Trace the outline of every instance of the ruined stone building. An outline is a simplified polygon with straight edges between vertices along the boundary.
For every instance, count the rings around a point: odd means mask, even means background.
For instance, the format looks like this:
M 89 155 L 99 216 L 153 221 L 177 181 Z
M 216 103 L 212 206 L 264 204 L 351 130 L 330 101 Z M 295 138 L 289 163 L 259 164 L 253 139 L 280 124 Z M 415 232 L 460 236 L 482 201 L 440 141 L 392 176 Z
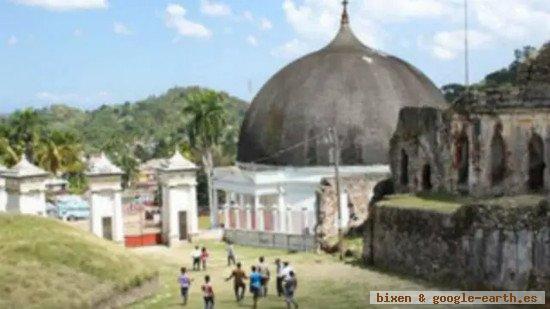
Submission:
M 441 191 L 479 196 L 488 196 L 511 195 L 535 192 L 550 192 L 550 94 L 550 44 L 546 44 L 533 59 L 529 59 L 519 67 L 519 86 L 482 93 L 472 93 L 447 110 L 432 108 L 407 107 L 401 110 L 396 130 L 390 142 L 390 163 L 396 192 Z

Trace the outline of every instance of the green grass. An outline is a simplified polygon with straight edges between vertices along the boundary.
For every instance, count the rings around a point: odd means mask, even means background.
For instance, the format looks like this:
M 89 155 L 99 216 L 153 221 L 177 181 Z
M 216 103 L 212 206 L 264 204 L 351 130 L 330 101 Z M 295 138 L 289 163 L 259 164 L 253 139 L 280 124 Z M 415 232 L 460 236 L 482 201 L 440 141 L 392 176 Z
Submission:
M 88 233 L 55 220 L 31 216 L 9 215 L 0 215 L 0 308 L 27 308 L 32 307 L 49 308 L 88 307 L 92 302 L 107 298 L 118 292 L 126 290 L 154 276 L 155 272 L 139 258 L 122 247 L 100 239 Z
M 402 194 L 397 194 L 386 197 L 377 204 L 380 206 L 390 207 L 407 208 L 441 212 L 444 213 L 452 213 L 462 206 L 467 200 L 463 198 L 449 195 L 437 194 L 424 195 Z
M 204 216 L 199 216 L 199 220 L 198 223 L 199 229 L 204 230 L 210 229 L 211 228 L 211 224 L 210 217 L 208 216 L 206 216 L 202 215 Z
M 304 253 L 291 253 L 281 250 L 235 246 L 237 257 L 243 264 L 248 274 L 251 265 L 255 264 L 259 256 L 265 256 L 273 273 L 274 269 L 273 261 L 276 257 L 290 261 L 296 271 L 299 282 L 296 298 L 302 308 L 328 308 L 332 309 L 345 308 L 362 308 L 369 307 L 369 290 L 420 290 L 429 288 L 426 284 L 419 281 L 415 281 L 354 265 L 360 265 L 354 260 L 343 262 L 332 256 L 324 254 Z M 178 285 L 176 281 L 180 266 L 190 267 L 190 253 L 193 245 L 186 245 L 180 248 L 169 249 L 160 247 L 135 249 L 137 253 L 148 259 L 156 261 L 160 269 L 160 278 L 163 286 L 161 291 L 157 296 L 134 305 L 133 308 L 181 308 L 181 302 Z M 208 274 L 212 277 L 214 290 L 216 295 L 216 308 L 251 308 L 252 300 L 247 290 L 244 302 L 240 305 L 235 302 L 231 282 L 225 282 L 224 278 L 230 274 L 231 268 L 226 266 L 225 253 L 225 245 L 219 242 L 209 241 L 199 243 L 200 246 L 205 245 L 211 253 L 208 270 L 189 273 L 194 280 L 190 293 L 190 298 L 187 308 L 202 308 L 202 298 L 200 290 L 204 275 Z M 276 285 L 272 279 L 269 286 L 269 297 L 260 299 L 258 308 L 286 308 L 282 299 L 274 295 Z
M 439 193 L 432 193 L 428 194 L 420 193 L 418 194 L 397 194 L 388 196 L 378 203 L 379 206 L 416 209 L 446 213 L 451 213 L 455 211 L 463 205 L 470 204 L 500 205 L 506 207 L 519 207 L 536 206 L 545 196 L 535 194 L 529 195 L 510 196 L 486 198 L 477 198 L 469 196 L 461 196 Z

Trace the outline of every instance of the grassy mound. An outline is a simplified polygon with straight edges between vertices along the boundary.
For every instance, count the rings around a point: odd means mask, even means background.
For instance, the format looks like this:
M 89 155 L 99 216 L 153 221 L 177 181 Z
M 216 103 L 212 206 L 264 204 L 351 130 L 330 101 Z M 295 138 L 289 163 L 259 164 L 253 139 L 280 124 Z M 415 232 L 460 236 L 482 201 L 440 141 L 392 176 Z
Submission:
M 0 308 L 10 307 L 17 308 L 37 306 L 41 308 L 48 307 L 64 308 L 71 307 L 88 307 L 111 296 L 139 285 L 146 280 L 156 275 L 147 264 L 121 247 L 55 220 L 28 216 L 1 214 L 0 219 Z

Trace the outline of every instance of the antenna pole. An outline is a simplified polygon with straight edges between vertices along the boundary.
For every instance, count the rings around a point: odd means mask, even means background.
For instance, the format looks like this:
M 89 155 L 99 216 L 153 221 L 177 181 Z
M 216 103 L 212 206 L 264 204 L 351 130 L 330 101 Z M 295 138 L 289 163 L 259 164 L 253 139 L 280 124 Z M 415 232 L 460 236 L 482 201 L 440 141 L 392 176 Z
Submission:
M 464 0 L 464 38 L 465 54 L 464 52 L 465 58 L 465 82 L 466 94 L 468 94 L 469 90 L 470 83 L 469 76 L 469 48 L 468 35 L 469 37 L 468 28 L 469 28 L 468 21 L 468 0 Z

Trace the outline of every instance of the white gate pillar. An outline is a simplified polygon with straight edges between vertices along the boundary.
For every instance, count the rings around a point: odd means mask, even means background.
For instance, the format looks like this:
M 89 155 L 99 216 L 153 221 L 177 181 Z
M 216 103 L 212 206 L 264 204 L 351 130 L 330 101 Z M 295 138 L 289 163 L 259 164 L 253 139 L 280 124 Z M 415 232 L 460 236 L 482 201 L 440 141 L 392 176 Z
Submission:
M 109 239 L 120 244 L 124 244 L 124 222 L 121 197 L 122 186 L 121 185 L 123 173 L 121 169 L 112 164 L 103 152 L 100 157 L 92 158 L 88 163 L 88 170 L 86 174 L 89 180 L 90 202 L 90 229 L 92 233 L 99 237 Z M 108 221 L 110 217 L 110 227 L 104 225 L 104 220 Z
M 194 235 L 198 234 L 198 213 L 196 189 L 196 173 L 197 169 L 196 165 L 184 158 L 177 149 L 174 156 L 167 160 L 158 170 L 160 183 L 162 190 L 162 228 L 163 240 L 169 247 L 180 243 L 185 240 L 191 240 Z M 185 218 L 185 223 L 179 221 Z
M 5 179 L 5 185 L 7 196 L 7 202 L 5 208 L 7 212 L 33 215 L 46 216 L 46 201 L 45 197 L 46 185 L 46 181 L 49 176 L 49 173 L 30 163 L 24 156 L 19 163 L 6 171 L 2 174 Z

